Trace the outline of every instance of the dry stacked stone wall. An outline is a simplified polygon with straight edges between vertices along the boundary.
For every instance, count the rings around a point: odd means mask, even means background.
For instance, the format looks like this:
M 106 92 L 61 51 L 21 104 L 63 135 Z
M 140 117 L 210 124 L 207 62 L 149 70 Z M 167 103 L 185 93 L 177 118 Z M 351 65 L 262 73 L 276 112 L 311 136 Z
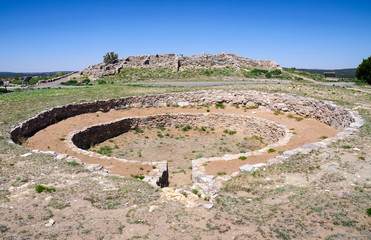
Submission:
M 115 121 L 95 125 L 87 128 L 76 133 L 72 136 L 72 141 L 76 147 L 87 149 L 93 144 L 101 143 L 106 140 L 120 135 L 134 129 L 150 127 L 169 127 L 184 126 L 188 125 L 193 126 L 199 126 L 212 127 L 216 129 L 224 129 L 244 131 L 245 134 L 251 136 L 259 136 L 266 142 L 270 144 L 277 142 L 286 135 L 286 127 L 273 122 L 258 118 L 238 115 L 229 115 L 210 113 L 203 114 L 170 114 L 141 117 L 133 117 L 125 118 Z
M 173 93 L 152 95 L 127 97 L 101 101 L 71 104 L 46 110 L 14 127 L 11 132 L 11 139 L 17 143 L 21 143 L 23 139 L 31 136 L 40 130 L 50 125 L 67 118 L 86 113 L 91 113 L 100 111 L 106 112 L 112 109 L 123 109 L 131 107 L 152 107 L 172 105 L 179 105 L 183 106 L 192 105 L 213 105 L 217 103 L 236 104 L 252 104 L 266 107 L 272 110 L 290 111 L 300 115 L 310 117 L 318 120 L 341 131 L 353 123 L 357 125 L 363 125 L 358 114 L 348 109 L 336 105 L 331 102 L 298 96 L 280 93 L 265 93 L 254 91 L 230 91 L 216 90 L 208 91 L 178 93 Z

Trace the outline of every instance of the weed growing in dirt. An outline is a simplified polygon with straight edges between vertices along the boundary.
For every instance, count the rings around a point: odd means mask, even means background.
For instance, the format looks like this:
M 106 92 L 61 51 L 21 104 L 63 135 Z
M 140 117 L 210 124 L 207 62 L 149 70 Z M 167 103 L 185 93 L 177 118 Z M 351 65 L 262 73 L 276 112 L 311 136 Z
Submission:
M 133 178 L 142 180 L 142 179 L 146 178 L 142 175 L 138 174 L 134 175 L 131 175 Z
M 215 103 L 215 108 L 217 108 L 224 109 L 225 107 L 223 103 L 217 103 L 216 105 Z
M 57 189 L 53 188 L 46 187 L 42 185 L 38 185 L 36 186 L 35 187 L 35 191 L 38 193 L 40 193 L 44 191 L 47 192 L 55 192 L 56 190 Z
M 112 148 L 109 146 L 102 146 L 104 147 L 100 147 L 100 148 L 97 152 L 100 154 L 108 156 L 111 156 L 112 152 Z
M 66 164 L 71 166 L 74 167 L 79 166 L 79 164 L 75 161 L 67 161 Z
M 182 128 L 183 129 L 181 130 L 185 132 L 190 130 L 193 128 L 189 125 L 186 125 L 186 126 Z

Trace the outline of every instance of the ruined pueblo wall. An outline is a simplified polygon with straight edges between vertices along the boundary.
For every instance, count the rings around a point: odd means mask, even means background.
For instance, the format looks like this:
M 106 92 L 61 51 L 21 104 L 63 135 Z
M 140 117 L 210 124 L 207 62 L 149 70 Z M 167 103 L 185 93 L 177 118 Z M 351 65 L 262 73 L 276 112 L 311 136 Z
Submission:
M 270 69 L 281 69 L 278 63 L 271 60 L 255 60 L 248 58 L 241 57 L 235 54 L 227 53 L 222 53 L 215 55 L 209 54 L 195 55 L 188 57 L 184 57 L 183 55 L 167 54 L 146 55 L 132 56 L 120 59 L 116 63 L 110 64 L 102 63 L 90 66 L 81 72 L 82 75 L 88 75 L 91 79 L 96 79 L 102 76 L 107 76 L 114 75 L 120 72 L 121 69 L 126 68 L 170 68 L 176 71 L 181 71 L 188 68 L 211 68 L 230 67 L 237 68 L 244 67 Z
M 286 135 L 286 127 L 273 122 L 258 118 L 238 115 L 229 115 L 210 113 L 203 114 L 169 114 L 140 117 L 133 117 L 125 118 L 111 122 L 98 124 L 87 128 L 78 132 L 72 136 L 72 141 L 78 148 L 87 149 L 93 144 L 101 143 L 106 140 L 120 135 L 134 129 L 150 127 L 172 127 L 189 125 L 192 127 L 197 126 L 212 127 L 216 129 L 225 129 L 243 131 L 248 136 L 260 136 L 266 143 L 271 144 L 277 142 Z
M 330 102 L 281 93 L 265 93 L 254 91 L 239 91 L 205 90 L 205 91 L 151 95 L 127 97 L 115 99 L 82 103 L 71 104 L 46 110 L 33 117 L 28 119 L 12 129 L 10 134 L 13 141 L 17 143 L 21 143 L 23 139 L 33 135 L 38 131 L 54 123 L 73 116 L 86 113 L 91 113 L 99 111 L 106 112 L 113 109 L 123 109 L 131 107 L 155 107 L 171 105 L 178 105 L 182 106 L 193 105 L 213 105 L 217 103 L 234 104 L 253 104 L 257 106 L 263 106 L 269 109 L 295 113 L 299 115 L 310 117 L 318 120 L 341 131 L 345 128 L 351 126 L 361 126 L 363 121 L 357 113 L 343 107 L 338 106 Z

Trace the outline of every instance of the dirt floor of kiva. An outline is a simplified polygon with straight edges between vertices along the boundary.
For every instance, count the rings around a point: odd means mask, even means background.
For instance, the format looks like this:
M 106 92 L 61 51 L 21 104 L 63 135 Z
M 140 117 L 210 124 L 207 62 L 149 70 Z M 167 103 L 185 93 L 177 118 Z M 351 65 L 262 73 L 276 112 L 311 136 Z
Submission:
M 24 146 L 28 148 L 46 151 L 54 151 L 58 153 L 64 153 L 78 158 L 87 163 L 95 163 L 103 166 L 110 171 L 110 173 L 129 177 L 138 174 L 145 174 L 153 168 L 139 163 L 126 163 L 112 159 L 105 159 L 93 157 L 76 153 L 66 145 L 63 139 L 71 132 L 75 130 L 79 130 L 92 125 L 111 121 L 125 117 L 142 116 L 171 113 L 206 113 L 207 109 L 212 113 L 235 114 L 251 116 L 262 118 L 281 124 L 285 125 L 295 133 L 286 145 L 275 148 L 276 151 L 272 153 L 267 153 L 257 156 L 248 157 L 244 160 L 238 159 L 227 161 L 220 161 L 210 162 L 205 168 L 208 174 L 216 175 L 221 172 L 226 174 L 230 174 L 237 171 L 239 167 L 245 164 L 254 164 L 264 162 L 278 155 L 280 151 L 290 150 L 309 143 L 321 141 L 325 137 L 334 137 L 339 131 L 318 121 L 310 118 L 296 118 L 288 113 L 274 113 L 263 108 L 255 109 L 249 109 L 237 108 L 233 106 L 227 106 L 223 109 L 212 107 L 188 107 L 172 107 L 150 108 L 133 108 L 124 110 L 110 111 L 105 113 L 99 112 L 80 115 L 66 119 L 50 126 L 38 132 L 24 143 Z M 176 159 L 169 162 L 170 181 L 172 186 L 177 186 L 191 183 L 191 169 L 185 166 L 179 167 L 180 166 Z M 142 160 L 144 161 L 154 161 L 150 155 Z M 192 159 L 188 159 L 190 167 Z M 134 153 L 140 150 L 132 149 Z M 220 157 L 226 153 L 220 153 Z M 176 152 L 176 149 L 171 150 Z

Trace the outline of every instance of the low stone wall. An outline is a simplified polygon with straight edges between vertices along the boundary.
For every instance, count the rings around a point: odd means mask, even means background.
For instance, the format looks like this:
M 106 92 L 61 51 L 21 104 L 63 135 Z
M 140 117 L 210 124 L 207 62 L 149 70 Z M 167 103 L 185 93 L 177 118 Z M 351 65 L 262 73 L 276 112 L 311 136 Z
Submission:
M 263 119 L 248 116 L 236 115 L 230 115 L 211 113 L 206 113 L 202 114 L 173 114 L 157 115 L 141 117 L 130 117 L 106 123 L 99 124 L 89 127 L 74 134 L 71 139 L 75 146 L 83 149 L 87 149 L 93 144 L 101 143 L 106 140 L 120 135 L 134 129 L 150 127 L 172 127 L 189 125 L 193 127 L 198 126 L 212 127 L 216 129 L 225 129 L 241 131 L 248 136 L 260 136 L 266 143 L 271 144 L 277 142 L 286 135 L 286 127 L 282 125 Z
M 212 91 L 204 91 L 180 93 L 175 93 L 128 97 L 108 100 L 74 104 L 48 109 L 14 127 L 11 131 L 11 139 L 17 143 L 21 143 L 23 139 L 31 136 L 40 130 L 54 123 L 67 118 L 81 114 L 100 111 L 105 112 L 114 109 L 124 109 L 130 107 L 151 107 L 171 105 L 179 105 L 183 106 L 190 105 L 213 105 L 217 103 L 236 104 L 252 104 L 266 107 L 272 110 L 278 110 L 295 113 L 299 115 L 310 117 L 318 120 L 341 131 L 346 127 L 353 123 L 357 120 L 361 119 L 358 114 L 350 110 L 336 105 L 331 102 L 298 96 L 280 93 L 263 93 L 255 91 L 231 91 L 216 90 Z
M 81 114 L 100 111 L 105 112 L 114 109 L 153 107 L 172 105 L 186 106 L 191 105 L 213 105 L 217 103 L 234 104 L 244 104 L 262 106 L 272 110 L 279 110 L 313 118 L 335 128 L 340 131 L 335 137 L 326 139 L 320 142 L 308 144 L 292 150 L 287 151 L 273 159 L 268 160 L 266 164 L 262 163 L 253 165 L 247 165 L 240 167 L 240 171 L 252 171 L 267 164 L 276 164 L 286 160 L 295 154 L 310 151 L 316 148 L 322 147 L 347 137 L 358 131 L 365 122 L 357 112 L 336 105 L 331 102 L 280 93 L 263 93 L 255 91 L 229 91 L 216 90 L 212 91 L 204 91 L 128 97 L 103 101 L 96 101 L 87 103 L 73 104 L 46 110 L 14 127 L 10 134 L 13 141 L 20 144 L 23 139 L 28 137 L 40 130 L 63 119 Z M 203 158 L 192 160 L 192 173 L 193 187 L 199 189 L 203 195 L 215 197 L 222 182 L 238 174 L 238 171 L 228 176 L 214 176 L 206 174 L 203 164 L 214 161 L 227 161 L 235 159 L 241 156 L 252 156 L 259 155 L 267 151 L 267 148 L 287 144 L 291 136 L 286 127 L 266 120 L 245 116 L 208 113 L 204 114 L 173 114 L 126 118 L 107 123 L 99 124 L 75 131 L 69 134 L 66 144 L 76 152 L 94 157 L 110 158 L 102 155 L 84 150 L 91 145 L 119 135 L 132 129 L 150 126 L 164 126 L 169 127 L 188 124 L 235 130 L 245 129 L 248 135 L 256 135 L 261 137 L 270 144 L 265 148 L 251 152 L 211 158 Z M 160 179 L 167 181 L 168 172 L 166 162 L 143 162 L 142 164 L 154 164 L 158 166 L 145 177 L 144 181 L 162 186 Z M 136 161 L 114 158 L 124 162 L 139 162 Z

